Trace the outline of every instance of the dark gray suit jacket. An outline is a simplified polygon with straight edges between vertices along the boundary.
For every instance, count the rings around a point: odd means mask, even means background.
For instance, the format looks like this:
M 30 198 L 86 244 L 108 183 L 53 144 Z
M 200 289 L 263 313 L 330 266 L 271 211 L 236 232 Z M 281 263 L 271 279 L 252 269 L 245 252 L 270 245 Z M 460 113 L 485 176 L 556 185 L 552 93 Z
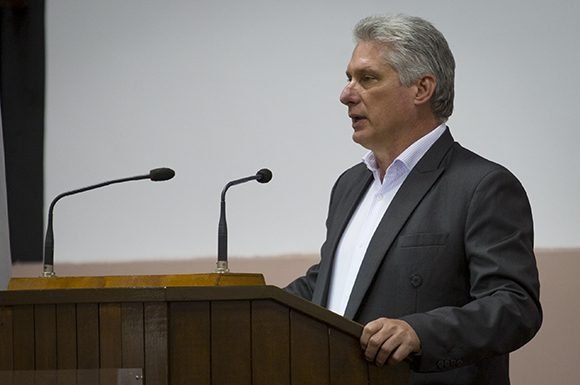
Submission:
M 409 322 L 421 339 L 422 351 L 413 364 L 413 384 L 509 384 L 508 353 L 528 342 L 541 326 L 542 314 L 539 299 L 539 280 L 533 249 L 533 223 L 528 199 L 520 183 L 508 170 L 465 149 L 455 142 L 447 129 L 411 172 L 397 193 L 371 240 L 357 277 L 344 316 L 363 324 L 380 317 L 399 318 Z M 345 227 L 372 180 L 371 172 L 361 163 L 343 173 L 333 187 L 327 221 L 327 238 L 321 249 L 321 261 L 310 268 L 306 274 L 289 285 L 286 290 L 322 306 L 326 305 L 334 255 Z

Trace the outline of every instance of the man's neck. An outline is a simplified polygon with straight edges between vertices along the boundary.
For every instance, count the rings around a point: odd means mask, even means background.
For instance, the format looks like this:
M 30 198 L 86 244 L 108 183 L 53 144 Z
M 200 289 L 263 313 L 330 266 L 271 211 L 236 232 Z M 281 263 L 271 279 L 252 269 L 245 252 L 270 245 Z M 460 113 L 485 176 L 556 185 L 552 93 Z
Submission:
M 382 182 L 387 169 L 399 155 L 405 151 L 410 146 L 418 140 L 437 128 L 441 123 L 434 121 L 417 128 L 406 131 L 405 134 L 393 139 L 386 145 L 375 149 L 371 149 L 376 160 L 377 166 L 379 170 L 380 179 Z

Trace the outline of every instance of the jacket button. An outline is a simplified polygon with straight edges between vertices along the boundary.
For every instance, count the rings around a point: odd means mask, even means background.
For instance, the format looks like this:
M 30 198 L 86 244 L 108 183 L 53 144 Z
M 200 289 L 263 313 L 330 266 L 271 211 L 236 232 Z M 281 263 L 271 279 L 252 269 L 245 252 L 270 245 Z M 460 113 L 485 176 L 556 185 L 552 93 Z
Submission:
M 416 288 L 420 286 L 421 286 L 423 281 L 421 276 L 417 274 L 413 274 L 410 278 L 410 282 L 413 287 Z

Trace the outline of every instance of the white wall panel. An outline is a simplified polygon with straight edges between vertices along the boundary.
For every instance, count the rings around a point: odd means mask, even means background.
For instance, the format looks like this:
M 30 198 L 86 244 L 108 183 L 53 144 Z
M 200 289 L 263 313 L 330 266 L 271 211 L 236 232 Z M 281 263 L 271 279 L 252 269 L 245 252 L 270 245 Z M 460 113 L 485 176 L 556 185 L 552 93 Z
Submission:
M 216 254 L 219 195 L 226 181 L 248 175 L 263 167 L 271 168 L 275 176 L 269 185 L 250 184 L 234 187 L 228 194 L 228 217 L 231 255 L 264 255 L 316 252 L 324 237 L 324 222 L 330 189 L 336 177 L 348 166 L 358 162 L 364 151 L 350 140 L 351 129 L 345 109 L 337 100 L 345 79 L 344 71 L 353 47 L 351 29 L 359 18 L 374 13 L 410 13 L 430 19 L 447 37 L 457 61 L 456 110 L 449 123 L 458 142 L 508 167 L 523 181 L 533 204 L 538 247 L 579 247 L 580 209 L 577 196 L 580 189 L 577 122 L 580 54 L 576 38 L 580 35 L 580 3 L 573 1 L 436 1 L 323 1 L 151 0 L 98 1 L 52 0 L 47 2 L 47 71 L 46 206 L 60 192 L 105 180 L 145 172 L 157 166 L 174 167 L 178 176 L 167 183 L 136 182 L 94 191 L 58 202 L 55 213 L 55 259 L 75 262 L 128 259 L 188 258 Z

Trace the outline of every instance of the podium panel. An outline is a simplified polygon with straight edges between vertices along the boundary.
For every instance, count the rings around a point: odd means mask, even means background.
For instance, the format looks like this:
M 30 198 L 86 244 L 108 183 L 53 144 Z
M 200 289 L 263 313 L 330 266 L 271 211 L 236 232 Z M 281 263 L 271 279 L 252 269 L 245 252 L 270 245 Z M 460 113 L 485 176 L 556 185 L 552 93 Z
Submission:
M 379 368 L 365 361 L 358 342 L 362 326 L 271 286 L 225 286 L 211 287 L 121 288 L 20 290 L 0 292 L 0 372 L 120 369 L 143 368 L 143 385 L 185 385 L 196 384 L 219 385 L 326 385 L 409 384 L 409 371 L 406 365 Z

